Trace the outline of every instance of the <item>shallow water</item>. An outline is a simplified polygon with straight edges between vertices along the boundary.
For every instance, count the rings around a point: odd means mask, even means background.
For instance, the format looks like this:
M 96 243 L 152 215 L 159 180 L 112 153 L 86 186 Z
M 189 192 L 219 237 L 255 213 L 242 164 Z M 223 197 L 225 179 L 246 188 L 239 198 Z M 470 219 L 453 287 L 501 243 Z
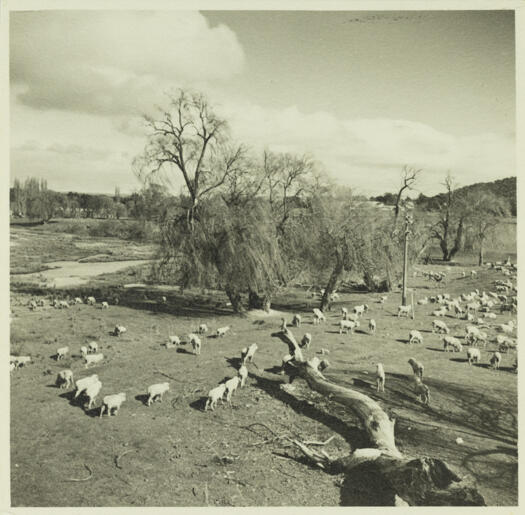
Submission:
M 76 261 L 59 261 L 46 263 L 47 266 L 53 267 L 52 269 L 36 273 L 17 274 L 16 280 L 39 281 L 44 282 L 42 278 L 46 279 L 46 285 L 53 286 L 58 288 L 82 285 L 88 282 L 90 278 L 103 274 L 116 272 L 131 266 L 136 266 L 151 262 L 148 260 L 129 260 L 125 261 L 117 261 L 90 263 L 80 263 Z

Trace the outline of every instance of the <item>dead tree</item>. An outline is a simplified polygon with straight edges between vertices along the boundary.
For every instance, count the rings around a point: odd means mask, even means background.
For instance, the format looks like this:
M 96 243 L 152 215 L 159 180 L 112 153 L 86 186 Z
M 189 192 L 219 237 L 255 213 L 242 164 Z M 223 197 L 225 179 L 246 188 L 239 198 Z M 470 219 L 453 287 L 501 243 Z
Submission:
M 366 504 L 396 505 L 427 506 L 485 506 L 485 502 L 481 494 L 467 480 L 460 477 L 442 460 L 429 457 L 415 458 L 403 455 L 397 448 L 394 435 L 395 419 L 389 417 L 379 404 L 368 396 L 349 388 L 336 385 L 327 379 L 318 369 L 319 360 L 315 358 L 309 361 L 298 359 L 296 354 L 288 369 L 292 371 L 290 375 L 302 377 L 311 389 L 347 407 L 358 417 L 366 432 L 370 443 L 370 447 L 354 449 L 350 455 L 340 458 L 331 458 L 327 453 L 313 450 L 304 444 L 294 440 L 295 445 L 312 461 L 318 466 L 332 473 L 344 473 L 351 484 L 359 484 L 360 495 Z M 290 330 L 285 327 L 285 331 L 273 333 L 293 348 L 298 346 Z

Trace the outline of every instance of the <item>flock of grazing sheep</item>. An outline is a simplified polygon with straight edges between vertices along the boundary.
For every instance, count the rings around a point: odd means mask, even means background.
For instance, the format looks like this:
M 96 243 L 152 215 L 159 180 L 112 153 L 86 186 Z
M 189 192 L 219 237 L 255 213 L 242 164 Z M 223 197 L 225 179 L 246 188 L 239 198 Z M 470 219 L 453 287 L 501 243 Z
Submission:
M 469 365 L 482 362 L 481 348 L 486 349 L 490 331 L 494 331 L 492 341 L 498 346 L 488 359 L 491 368 L 498 369 L 502 361 L 502 352 L 517 349 L 517 340 L 511 337 L 516 329 L 514 321 L 496 324 L 497 315 L 494 311 L 517 313 L 517 288 L 509 279 L 494 281 L 494 291 L 481 292 L 477 289 L 454 298 L 445 293 L 423 298 L 417 301 L 418 306 L 434 305 L 438 308 L 428 313 L 434 318 L 431 324 L 431 332 L 442 336 L 444 351 L 463 352 L 463 346 L 467 345 L 466 354 Z M 204 411 L 215 409 L 219 400 L 231 404 L 232 396 L 239 387 L 244 387 L 248 374 L 247 366 L 252 362 L 258 346 L 254 343 L 241 350 L 240 366 L 235 376 L 225 380 L 209 391 L 204 407 Z M 102 383 L 97 374 L 74 380 L 72 369 L 66 369 L 59 372 L 56 381 L 57 387 L 75 389 L 75 399 L 82 395 L 87 402 L 87 409 L 93 408 L 102 389 Z M 369 305 L 364 304 L 354 306 L 351 313 L 345 306 L 341 308 L 342 319 L 338 321 L 339 334 L 351 335 L 359 328 L 364 316 L 369 310 Z M 424 365 L 411 357 L 408 362 L 413 373 L 414 394 L 426 405 L 430 402 L 430 390 L 423 382 Z M 308 349 L 312 341 L 312 334 L 305 333 L 299 343 L 289 347 L 289 353 L 282 358 L 281 373 L 285 370 L 286 365 L 294 360 L 303 360 L 301 348 Z M 125 392 L 103 396 L 99 417 L 106 411 L 109 416 L 117 414 L 126 397 Z M 104 354 L 99 352 L 99 344 L 94 340 L 79 349 L 86 368 L 104 360 Z M 188 334 L 186 341 L 191 346 L 194 355 L 200 355 L 202 345 L 201 336 L 209 332 L 207 324 L 201 324 L 196 332 Z M 150 385 L 147 389 L 149 407 L 155 400 L 162 401 L 162 396 L 171 389 L 168 382 Z M 445 320 L 446 316 L 467 322 L 463 333 L 463 344 L 458 336 L 452 336 Z M 518 268 L 508 262 L 488 265 L 508 277 L 515 276 Z M 385 392 L 385 366 L 379 361 L 376 365 L 376 390 Z M 422 344 L 424 339 L 421 330 L 428 325 L 424 321 L 421 328 L 410 330 L 407 344 Z M 12 356 L 10 361 L 12 371 L 31 362 L 31 356 Z M 398 306 L 397 317 L 414 317 L 414 305 Z M 325 313 L 315 307 L 311 323 L 318 325 L 328 320 Z M 171 335 L 164 344 L 167 349 L 178 347 L 182 342 L 179 336 Z M 77 297 L 71 302 L 78 304 L 97 305 L 96 299 L 91 296 L 84 299 Z M 311 361 L 320 372 L 329 366 L 328 361 L 315 358 Z M 51 305 L 57 309 L 67 309 L 70 305 L 69 301 L 54 299 Z M 56 349 L 56 360 L 60 362 L 69 352 L 69 346 Z M 45 300 L 39 299 L 29 301 L 29 309 L 34 310 L 45 305 Z M 373 334 L 378 330 L 375 319 L 371 318 L 367 320 L 368 333 Z M 224 338 L 230 330 L 229 325 L 215 330 L 216 338 Z M 126 332 L 126 328 L 118 323 L 112 334 L 117 337 Z M 301 327 L 302 315 L 294 314 L 291 326 Z M 283 317 L 281 331 L 294 338 Z M 425 272 L 426 278 L 435 280 L 436 273 Z M 382 306 L 387 299 L 386 294 L 376 301 Z M 105 301 L 99 304 L 101 309 L 109 309 L 109 303 Z M 440 271 L 438 283 L 444 281 L 446 275 Z M 319 354 L 327 354 L 329 350 L 321 349 Z M 517 371 L 517 354 L 513 367 Z M 475 277 L 476 272 L 472 271 L 471 277 Z

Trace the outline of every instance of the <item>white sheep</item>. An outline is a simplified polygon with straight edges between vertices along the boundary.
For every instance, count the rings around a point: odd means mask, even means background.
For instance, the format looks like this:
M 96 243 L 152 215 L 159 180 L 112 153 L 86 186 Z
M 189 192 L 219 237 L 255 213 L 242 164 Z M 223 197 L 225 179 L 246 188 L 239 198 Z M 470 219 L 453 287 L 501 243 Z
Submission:
M 348 309 L 346 307 L 342 307 L 341 310 L 343 318 L 344 319 L 346 320 L 348 316 Z
M 428 405 L 430 400 L 430 394 L 429 389 L 427 385 L 423 384 L 421 378 L 414 374 L 414 391 L 424 405 Z
M 63 358 L 69 351 L 69 347 L 67 346 L 65 346 L 58 349 L 57 350 L 56 355 L 56 359 L 57 361 Z
M 502 357 L 500 353 L 496 351 L 496 353 L 495 351 L 490 359 L 490 362 L 491 366 L 495 369 L 499 369 L 500 364 L 502 360 Z
M 309 333 L 305 333 L 300 342 L 299 345 L 302 349 L 303 347 L 307 349 L 308 349 L 311 343 L 312 339 L 312 335 Z
M 241 380 L 240 379 L 238 375 L 235 376 L 229 379 L 224 383 L 226 388 L 225 390 L 226 394 L 226 399 L 229 404 L 231 404 L 231 398 L 233 394 L 237 389 L 239 386 Z
M 204 334 L 204 333 L 208 332 L 208 328 L 206 324 L 204 323 L 203 323 L 199 325 L 198 333 L 200 334 Z
M 97 354 L 90 354 L 86 356 L 85 357 L 85 368 L 87 369 L 89 365 L 97 363 L 103 360 L 105 356 L 101 353 Z
M 404 305 L 398 306 L 398 312 L 397 314 L 398 318 L 402 316 L 402 315 L 407 317 L 411 314 L 412 308 L 413 307 L 409 304 L 410 305 L 402 306 Z
M 313 321 L 314 325 L 318 324 L 322 321 L 326 321 L 326 318 L 324 314 L 320 309 L 316 308 L 313 309 L 314 317 Z
M 29 309 L 32 310 L 36 310 L 37 308 L 37 304 L 35 300 L 31 300 L 29 303 Z
M 258 348 L 258 347 L 257 343 L 253 343 L 248 347 L 243 348 L 241 352 L 241 363 L 244 365 L 249 362 L 253 362 L 253 358 L 255 353 Z
M 443 341 L 444 351 L 448 352 L 450 350 L 449 349 L 454 352 L 462 352 L 463 348 L 461 342 L 456 338 L 452 336 L 444 336 Z
M 14 361 L 15 367 L 17 370 L 20 366 L 24 366 L 31 362 L 31 357 L 29 356 L 14 356 L 13 363 Z
M 168 391 L 169 391 L 170 386 L 168 382 L 163 383 L 155 384 L 148 387 L 147 391 L 149 396 L 148 399 L 147 404 L 149 407 L 154 400 L 155 402 L 155 398 L 161 402 L 162 400 L 162 395 Z
M 113 334 L 118 337 L 120 337 L 123 333 L 127 332 L 127 328 L 119 324 L 118 323 L 115 327 L 114 332 Z
M 486 312 L 488 313 L 484 313 L 483 316 L 485 318 L 492 319 L 496 319 L 497 317 L 497 315 L 496 314 L 491 312 Z
M 80 348 L 81 356 L 84 358 L 88 353 L 88 348 L 85 346 L 81 346 Z
M 466 311 L 469 312 L 473 311 L 476 312 L 479 310 L 480 306 L 481 306 L 479 302 L 471 302 L 467 304 L 466 305 Z
M 68 388 L 72 386 L 73 384 L 73 372 L 69 369 L 65 369 L 67 370 L 63 370 L 58 373 L 56 381 L 56 385 L 59 385 L 61 389 L 62 388 Z
M 442 333 L 449 334 L 450 331 L 446 323 L 440 320 L 433 320 L 432 325 L 432 333 L 437 332 L 440 334 Z
M 368 328 L 371 333 L 375 333 L 376 329 L 376 323 L 375 319 L 369 319 Z
M 204 410 L 205 412 L 209 407 L 213 412 L 219 399 L 222 404 L 222 399 L 226 390 L 226 386 L 225 383 L 221 383 L 221 384 L 209 391 L 207 400 L 205 406 Z
M 238 371 L 238 375 L 240 379 L 240 384 L 241 388 L 244 387 L 246 381 L 248 376 L 248 370 L 245 365 L 241 365 L 241 366 Z
M 422 363 L 419 362 L 413 358 L 409 358 L 408 362 L 411 366 L 414 374 L 422 379 L 424 371 L 424 367 Z
M 79 297 L 75 297 L 77 298 L 74 298 L 74 303 L 77 304 L 83 304 L 83 300 Z
M 107 301 L 103 301 L 101 304 L 101 309 L 109 309 L 109 305 Z
M 95 341 L 90 341 L 88 345 L 88 349 L 90 353 L 96 353 L 98 350 L 98 343 Z
M 189 336 L 189 341 L 192 347 L 193 353 L 196 355 L 200 355 L 201 351 L 201 344 L 202 346 L 201 340 L 199 336 L 193 333 L 191 333 L 187 336 Z
M 366 312 L 367 312 L 369 308 L 367 304 L 363 304 L 363 305 L 354 306 L 353 311 L 356 315 L 361 316 Z
M 75 384 L 76 388 L 76 392 L 74 398 L 76 398 L 92 383 L 98 381 L 98 376 L 97 374 L 93 374 L 93 375 L 77 380 Z
M 61 300 L 58 305 L 59 309 L 65 309 L 69 308 L 69 305 L 67 301 L 63 300 Z
M 301 316 L 298 314 L 294 314 L 293 318 L 292 319 L 292 325 L 296 326 L 294 327 L 299 327 L 301 323 Z
M 86 303 L 89 305 L 94 305 L 96 304 L 96 300 L 95 297 L 91 296 L 90 295 L 87 299 Z
M 379 393 L 380 389 L 383 393 L 384 392 L 385 380 L 385 374 L 384 369 L 382 363 L 378 363 L 376 366 L 376 380 L 377 390 Z
M 464 314 L 464 312 L 462 308 L 457 304 L 455 304 L 453 305 L 455 313 L 458 318 Z
M 409 333 L 409 339 L 408 343 L 410 344 L 417 343 L 422 344 L 423 342 L 423 337 L 419 330 L 411 330 Z
M 429 301 L 428 297 L 425 297 L 417 301 L 417 304 L 420 305 L 427 305 Z
M 181 342 L 179 337 L 175 335 L 170 335 L 172 336 L 168 336 L 168 342 L 166 345 L 166 347 L 170 348 L 171 347 L 179 346 Z
M 465 340 L 473 344 L 477 342 L 481 337 L 481 332 L 479 328 L 474 326 L 468 325 L 470 326 L 466 326 L 465 330 L 466 336 L 465 335 Z
M 445 316 L 447 312 L 447 310 L 445 306 L 443 306 L 438 310 L 436 310 L 432 312 L 432 316 L 438 317 Z
M 471 278 L 473 278 L 477 276 L 477 272 L 475 270 L 471 270 L 470 274 L 471 276 Z
M 507 324 L 500 324 L 496 326 L 496 329 L 503 332 L 507 334 L 512 334 L 515 328 L 514 321 L 510 320 Z
M 96 398 L 100 392 L 102 385 L 102 383 L 98 380 L 97 380 L 88 384 L 88 385 L 85 391 L 85 395 L 87 396 L 89 400 L 88 405 L 88 409 L 92 408 L 95 402 Z
M 359 322 L 355 322 L 348 320 L 341 320 L 339 325 L 340 325 L 339 335 L 340 333 L 341 335 L 344 331 L 347 335 L 349 333 L 347 332 L 353 333 L 355 329 L 355 328 L 359 326 Z
M 481 361 L 481 357 L 480 350 L 477 348 L 473 347 L 469 347 L 467 350 L 467 357 L 469 365 L 472 365 L 472 363 Z
M 114 409 L 114 415 L 116 416 L 122 404 L 126 399 L 126 393 L 122 392 L 120 393 L 106 396 L 103 398 L 103 402 L 101 406 L 100 413 L 99 417 L 102 417 L 105 409 L 107 409 L 108 416 L 111 416 L 111 410 Z
M 225 326 L 217 329 L 216 333 L 218 338 L 225 336 L 225 335 L 230 329 L 230 327 L 229 326 Z

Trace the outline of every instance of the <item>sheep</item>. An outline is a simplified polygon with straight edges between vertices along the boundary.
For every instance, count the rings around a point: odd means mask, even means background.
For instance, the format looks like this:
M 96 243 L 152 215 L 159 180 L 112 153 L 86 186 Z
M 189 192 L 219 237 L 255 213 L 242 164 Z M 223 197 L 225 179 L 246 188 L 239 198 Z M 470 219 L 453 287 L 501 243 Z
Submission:
M 224 383 L 225 385 L 226 398 L 227 402 L 231 405 L 231 398 L 233 394 L 237 389 L 240 383 L 240 379 L 238 375 L 235 376 L 229 379 Z
M 419 330 L 411 330 L 409 333 L 409 338 L 408 343 L 410 344 L 417 343 L 422 344 L 423 342 L 423 337 Z
M 476 312 L 480 307 L 480 303 L 478 302 L 471 302 L 467 304 L 466 307 L 467 312 L 473 311 Z
M 78 297 L 77 297 L 75 298 L 74 299 L 74 304 L 83 304 L 83 302 L 82 298 Z
M 14 356 L 12 360 L 14 362 L 16 370 L 17 369 L 22 365 L 24 366 L 32 361 L 30 356 Z
M 245 365 L 241 365 L 241 366 L 238 371 L 238 375 L 240 379 L 240 386 L 241 388 L 244 387 L 246 381 L 248 376 L 248 371 Z
M 67 369 L 60 371 L 57 376 L 56 383 L 60 388 L 68 388 L 72 386 L 73 384 L 73 373 L 70 369 Z
M 463 315 L 464 311 L 463 310 L 458 304 L 454 304 L 454 309 L 455 313 L 458 318 Z
M 89 341 L 88 347 L 89 353 L 96 353 L 98 350 L 98 345 L 96 341 L 91 341 L 90 343 Z
M 347 334 L 349 333 L 347 332 L 353 333 L 354 329 L 359 326 L 359 322 L 354 322 L 347 320 L 341 320 L 339 325 L 340 325 L 339 335 L 343 333 L 343 331 Z
M 427 385 L 423 384 L 422 379 L 415 375 L 414 378 L 414 391 L 424 405 L 428 405 L 430 400 L 430 394 L 429 389 Z
M 102 417 L 105 409 L 107 409 L 108 416 L 111 416 L 111 410 L 114 409 L 114 415 L 116 416 L 121 405 L 126 399 L 126 393 L 122 392 L 120 393 L 106 396 L 103 398 L 103 402 L 100 409 L 100 413 L 99 417 Z
M 484 318 L 495 319 L 497 318 L 497 315 L 494 313 L 484 313 Z
M 96 381 L 98 381 L 98 376 L 97 374 L 93 374 L 93 375 L 80 379 L 75 382 L 76 390 L 74 398 L 76 399 L 89 385 L 90 384 Z
M 515 328 L 514 321 L 510 320 L 507 324 L 498 324 L 500 325 L 496 326 L 496 329 L 503 332 L 507 334 L 512 334 Z
M 376 323 L 375 319 L 369 319 L 368 328 L 371 333 L 375 333 L 376 331 Z
M 470 343 L 475 344 L 478 340 L 482 339 L 483 334 L 485 334 L 480 331 L 480 329 L 474 326 L 467 326 L 465 329 L 466 337 L 465 335 L 465 340 Z
M 305 333 L 299 344 L 299 347 L 308 349 L 311 343 L 312 339 L 312 337 L 310 333 Z
M 446 306 L 445 308 L 444 306 L 438 310 L 436 310 L 432 312 L 432 316 L 438 317 L 445 316 L 447 312 Z
M 92 408 L 95 402 L 96 398 L 100 392 L 102 385 L 102 383 L 98 380 L 91 382 L 87 387 L 85 391 L 85 395 L 87 396 L 89 400 L 88 405 L 88 409 Z
M 490 363 L 493 369 L 499 369 L 500 364 L 502 359 L 502 357 L 500 353 L 496 351 L 496 353 L 495 351 L 490 359 Z
M 124 333 L 127 332 L 127 328 L 119 324 L 118 323 L 115 327 L 113 335 L 119 337 Z
M 204 333 L 208 332 L 208 328 L 206 324 L 205 325 L 204 323 L 199 325 L 198 333 L 200 334 L 204 334 Z
M 382 363 L 377 363 L 376 368 L 376 380 L 377 390 L 379 393 L 380 389 L 383 393 L 384 391 L 385 379 L 385 374 L 384 369 Z
M 397 312 L 398 319 L 402 315 L 407 317 L 411 314 L 412 310 L 412 306 L 410 304 L 405 306 L 404 305 L 398 306 L 398 314 Z
M 440 320 L 433 320 L 432 325 L 432 333 L 438 332 L 436 333 L 440 334 L 445 333 L 445 334 L 449 334 L 450 330 L 446 324 L 446 323 Z
M 170 386 L 168 382 L 163 383 L 155 384 L 148 387 L 147 391 L 149 396 L 148 399 L 147 404 L 149 407 L 156 397 L 162 403 L 162 396 L 165 392 L 169 391 Z
M 89 296 L 86 301 L 87 304 L 90 305 L 94 305 L 96 304 L 96 300 L 95 297 L 91 296 Z
M 369 308 L 367 304 L 362 304 L 364 305 L 354 306 L 353 311 L 356 315 L 361 316 L 366 312 L 367 312 Z
M 428 297 L 425 297 L 425 298 L 418 300 L 417 303 L 419 305 L 427 305 L 429 301 Z
M 248 347 L 243 348 L 241 352 L 241 361 L 242 365 L 244 365 L 249 362 L 253 362 L 253 358 L 255 353 L 258 348 L 258 347 L 257 343 L 253 343 Z
M 37 305 L 41 307 L 44 307 L 45 305 L 45 301 L 44 299 L 40 299 L 37 301 Z
M 414 374 L 422 379 L 424 371 L 424 367 L 423 364 L 417 361 L 413 358 L 409 358 L 408 362 L 411 366 Z
M 107 301 L 103 301 L 101 304 L 101 309 L 109 309 L 109 305 Z
M 209 391 L 207 400 L 206 401 L 204 411 L 206 411 L 209 407 L 213 412 L 217 404 L 218 400 L 221 400 L 221 404 L 223 402 L 222 399 L 226 391 L 226 387 L 225 383 L 221 383 L 221 384 Z
M 481 361 L 481 357 L 480 350 L 477 348 L 471 347 L 467 349 L 467 357 L 469 365 L 472 365 L 472 363 Z
M 168 336 L 168 342 L 166 345 L 168 348 L 180 345 L 181 342 L 179 337 L 175 335 L 170 335 L 172 336 Z
M 322 321 L 326 321 L 326 318 L 324 314 L 320 309 L 316 308 L 313 309 L 314 317 L 313 321 L 314 325 L 318 324 Z
M 294 314 L 292 321 L 292 325 L 296 326 L 294 327 L 299 327 L 301 323 L 301 316 L 298 314 Z
M 192 346 L 192 349 L 195 355 L 200 355 L 201 351 L 201 342 L 200 337 L 193 333 L 191 333 L 187 336 L 189 337 L 189 341 Z
M 501 335 L 497 335 L 496 340 L 499 345 L 498 350 L 502 352 L 506 352 L 510 349 L 512 349 L 516 350 L 517 348 L 517 342 L 514 340 L 508 337 Z
M 63 358 L 69 351 L 69 347 L 67 346 L 57 349 L 56 355 L 56 359 L 57 361 Z
M 461 342 L 456 338 L 452 336 L 444 336 L 443 341 L 444 351 L 448 352 L 450 348 L 451 352 L 462 352 L 463 348 Z
M 475 270 L 471 270 L 470 274 L 471 276 L 471 278 L 473 278 L 477 276 L 477 272 Z
M 104 355 L 101 353 L 97 354 L 90 354 L 86 356 L 85 357 L 85 368 L 87 369 L 90 364 L 98 363 L 104 359 Z
M 85 346 L 81 346 L 80 348 L 81 356 L 84 357 L 88 354 L 88 348 Z
M 225 336 L 225 335 L 230 329 L 230 327 L 229 326 L 225 326 L 217 329 L 216 333 L 218 338 Z
M 69 305 L 67 301 L 63 300 L 60 300 L 58 304 L 59 309 L 68 309 L 69 307 Z
M 342 307 L 341 309 L 342 315 L 344 320 L 346 320 L 348 316 L 348 309 L 346 307 Z
M 36 301 L 32 300 L 29 303 L 29 309 L 31 310 L 35 310 L 37 309 L 37 305 Z

